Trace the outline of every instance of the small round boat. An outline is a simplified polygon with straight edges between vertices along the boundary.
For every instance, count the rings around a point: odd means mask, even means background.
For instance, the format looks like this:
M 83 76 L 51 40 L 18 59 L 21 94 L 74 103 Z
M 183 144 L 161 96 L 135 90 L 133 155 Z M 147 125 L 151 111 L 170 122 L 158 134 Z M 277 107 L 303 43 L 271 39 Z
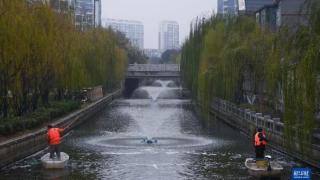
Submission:
M 247 158 L 245 162 L 245 165 L 248 170 L 249 174 L 256 177 L 270 177 L 279 176 L 283 169 L 283 168 L 279 163 L 275 161 L 265 160 L 257 160 L 253 158 Z
M 44 167 L 44 168 L 51 169 L 59 169 L 64 168 L 67 164 L 69 159 L 69 155 L 63 152 L 60 152 L 60 157 L 61 155 L 60 159 L 56 158 L 58 157 L 50 158 L 50 153 L 48 153 L 41 157 L 41 161 Z

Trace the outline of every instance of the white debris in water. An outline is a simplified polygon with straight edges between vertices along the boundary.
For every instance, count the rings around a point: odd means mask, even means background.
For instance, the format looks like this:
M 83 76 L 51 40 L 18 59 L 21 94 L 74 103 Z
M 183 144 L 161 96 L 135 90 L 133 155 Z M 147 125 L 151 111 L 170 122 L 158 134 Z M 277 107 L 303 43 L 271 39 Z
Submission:
M 105 133 L 103 134 L 110 135 L 114 134 L 114 132 L 108 131 L 102 131 Z
M 231 155 L 230 159 L 238 159 L 242 157 L 242 155 L 241 154 L 237 154 L 232 156 Z
M 143 153 L 141 152 L 103 152 L 100 154 L 105 155 L 138 155 Z
M 168 151 L 170 152 L 166 152 L 166 154 L 171 155 L 180 153 L 176 151 Z

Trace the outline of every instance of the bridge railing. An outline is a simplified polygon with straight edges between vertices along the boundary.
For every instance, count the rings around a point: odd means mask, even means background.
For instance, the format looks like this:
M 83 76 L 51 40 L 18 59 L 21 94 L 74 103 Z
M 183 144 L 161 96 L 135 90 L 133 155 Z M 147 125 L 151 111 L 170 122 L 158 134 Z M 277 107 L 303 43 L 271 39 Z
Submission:
M 128 69 L 129 72 L 132 71 L 138 72 L 136 71 L 145 72 L 159 72 L 172 71 L 176 71 L 174 72 L 180 71 L 180 65 L 178 64 L 129 64 Z

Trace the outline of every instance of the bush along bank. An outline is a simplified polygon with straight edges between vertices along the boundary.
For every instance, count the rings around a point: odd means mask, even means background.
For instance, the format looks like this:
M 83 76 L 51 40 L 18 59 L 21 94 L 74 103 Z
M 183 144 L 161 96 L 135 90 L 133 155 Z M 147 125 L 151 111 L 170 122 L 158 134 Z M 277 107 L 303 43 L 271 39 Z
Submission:
M 9 117 L 5 119 L 0 122 L 0 135 L 5 136 L 11 135 L 20 132 L 27 130 L 31 130 L 45 124 L 47 124 L 58 118 L 59 118 L 71 112 L 80 108 L 81 106 L 80 102 L 71 100 L 65 100 L 63 101 L 59 101 L 51 102 L 51 104 L 47 107 L 38 108 L 37 110 L 31 113 L 27 114 L 23 116 L 11 117 Z

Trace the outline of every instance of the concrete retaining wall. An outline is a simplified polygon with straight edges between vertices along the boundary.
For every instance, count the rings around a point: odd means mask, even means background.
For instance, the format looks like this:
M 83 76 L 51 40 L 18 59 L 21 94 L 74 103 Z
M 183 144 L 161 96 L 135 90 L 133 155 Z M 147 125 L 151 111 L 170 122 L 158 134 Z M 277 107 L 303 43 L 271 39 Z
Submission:
M 46 135 L 47 131 L 46 127 L 45 127 L 35 132 L 0 143 L 0 168 L 1 168 L 14 162 L 29 156 L 47 147 L 47 139 Z M 75 112 L 67 116 L 56 121 L 52 124 L 61 127 L 63 127 L 70 124 L 71 125 L 66 129 L 64 135 L 73 128 L 78 125 L 87 120 L 98 112 L 105 108 L 110 102 L 121 95 L 121 89 L 91 104 L 86 107 Z
M 290 149 L 286 148 L 287 144 L 286 145 L 287 141 L 284 140 L 284 125 L 279 118 L 273 118 L 269 115 L 265 115 L 251 111 L 248 109 L 242 109 L 231 103 L 227 101 L 220 99 L 214 99 L 211 105 L 211 111 L 212 115 L 224 121 L 230 125 L 240 130 L 246 134 L 251 138 L 253 134 L 256 127 L 262 127 L 266 131 L 267 137 L 270 141 L 270 146 L 289 155 L 307 163 L 315 167 L 320 168 L 320 149 L 318 145 L 313 144 L 308 148 L 304 154 L 300 152 L 299 144 L 297 143 L 293 145 Z

